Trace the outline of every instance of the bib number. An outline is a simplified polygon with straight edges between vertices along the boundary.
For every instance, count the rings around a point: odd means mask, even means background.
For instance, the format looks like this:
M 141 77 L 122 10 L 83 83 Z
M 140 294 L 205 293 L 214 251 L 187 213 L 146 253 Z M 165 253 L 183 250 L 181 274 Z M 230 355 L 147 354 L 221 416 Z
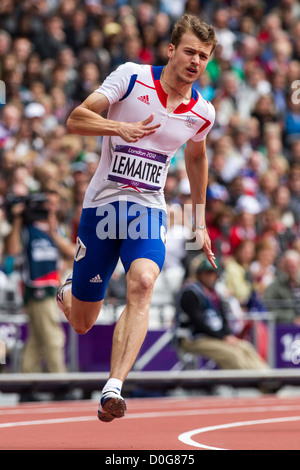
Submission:
M 139 148 L 122 145 L 117 145 L 114 152 L 111 166 L 109 172 L 108 179 L 123 184 L 147 190 L 156 191 L 162 188 L 163 175 L 167 159 L 167 155 L 160 154 Z

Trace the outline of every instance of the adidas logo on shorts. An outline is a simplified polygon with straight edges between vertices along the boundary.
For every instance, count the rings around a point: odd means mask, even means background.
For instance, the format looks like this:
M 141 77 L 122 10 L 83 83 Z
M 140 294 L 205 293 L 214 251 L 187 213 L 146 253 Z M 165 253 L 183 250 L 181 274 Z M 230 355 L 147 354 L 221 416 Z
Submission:
M 150 105 L 149 96 L 150 95 L 144 95 L 146 96 L 141 96 L 137 98 L 139 100 L 148 105 Z
M 102 280 L 99 274 L 96 275 L 96 276 L 89 280 L 91 281 L 88 282 L 95 283 L 101 283 L 102 281 Z

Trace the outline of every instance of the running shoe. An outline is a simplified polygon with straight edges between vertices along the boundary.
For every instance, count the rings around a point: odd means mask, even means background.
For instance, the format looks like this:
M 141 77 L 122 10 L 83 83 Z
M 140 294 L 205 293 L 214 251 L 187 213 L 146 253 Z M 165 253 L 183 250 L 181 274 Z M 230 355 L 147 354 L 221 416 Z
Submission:
M 65 286 L 71 283 L 72 283 L 72 273 L 71 273 L 62 285 L 57 292 L 56 296 L 56 300 L 59 307 L 62 312 L 64 313 L 63 306 L 63 300 L 64 290 Z
M 105 422 L 109 422 L 116 418 L 121 418 L 125 416 L 127 408 L 125 401 L 119 394 L 113 391 L 109 390 L 109 391 L 104 392 L 100 400 L 98 411 L 98 416 L 99 420 Z

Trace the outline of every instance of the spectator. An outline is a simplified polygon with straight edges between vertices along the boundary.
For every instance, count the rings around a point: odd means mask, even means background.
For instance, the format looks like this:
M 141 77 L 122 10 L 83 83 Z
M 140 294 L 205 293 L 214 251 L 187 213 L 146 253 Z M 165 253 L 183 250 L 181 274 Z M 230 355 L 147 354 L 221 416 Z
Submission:
M 2 109 L 0 125 L 0 148 L 11 148 L 13 144 L 15 136 L 19 130 L 22 117 L 22 109 L 14 104 L 10 103 L 5 106 Z
M 273 72 L 271 79 L 270 78 L 272 88 L 271 90 L 276 108 L 279 111 L 281 119 L 283 118 L 285 114 L 287 109 L 287 105 L 286 96 L 288 84 L 287 79 L 287 70 L 282 70 L 280 69 Z M 290 62 L 289 60 L 288 67 L 289 67 Z
M 228 23 L 229 25 L 229 13 L 228 9 L 220 7 L 216 10 L 213 16 L 213 21 L 218 41 L 222 46 L 222 55 L 224 59 L 229 60 L 233 57 L 236 40 L 236 36 L 234 34 L 229 28 Z
M 111 60 L 111 69 L 113 70 L 119 66 L 120 64 L 124 62 L 123 52 L 124 42 L 124 37 L 121 25 L 115 22 L 110 22 L 105 25 L 103 30 L 105 39 L 106 47 L 109 53 Z
M 281 222 L 278 208 L 275 206 L 271 206 L 263 212 L 261 219 L 261 223 L 259 239 L 264 240 L 268 240 L 273 246 L 276 252 L 276 256 L 280 256 L 283 252 L 292 247 L 292 246 L 296 239 L 296 233 L 288 227 Z
M 0 31 L 0 60 L 2 61 L 9 52 L 11 48 L 11 44 L 12 40 L 10 34 L 6 31 L 2 29 Z
M 292 57 L 293 49 L 291 42 L 287 36 L 282 33 L 272 44 L 272 55 L 270 59 L 266 62 L 265 66 L 268 74 L 271 77 L 273 73 L 278 71 L 287 72 L 289 65 L 289 61 L 290 63 Z
M 166 182 L 166 184 L 164 190 L 165 194 L 166 202 L 168 205 L 172 205 L 174 203 L 178 203 L 178 194 L 179 190 L 178 185 L 179 185 L 179 181 L 178 177 L 175 172 L 170 172 L 167 177 Z
M 300 10 L 299 3 L 295 0 L 280 0 L 277 4 L 275 8 L 275 10 L 282 19 L 284 29 L 288 29 L 295 24 L 295 19 L 299 19 L 300 17 Z
M 221 185 L 226 186 L 226 183 L 224 179 L 225 176 L 224 171 L 227 157 L 225 152 L 220 151 L 218 152 L 213 152 L 211 156 L 209 170 L 209 175 L 210 181 L 213 181 Z
M 248 132 L 248 136 L 250 144 L 251 145 L 253 150 L 260 150 L 261 141 L 259 121 L 254 117 L 250 116 L 248 120 L 247 119 L 245 124 L 247 128 Z
M 224 155 L 225 161 L 223 161 L 223 165 L 220 169 L 220 175 L 224 182 L 228 184 L 237 176 L 238 176 L 245 162 L 243 157 L 235 146 L 235 143 L 232 136 L 227 133 L 218 139 L 218 141 L 214 143 L 214 149 L 217 155 L 218 154 Z
M 229 240 L 229 236 L 230 230 L 233 224 L 234 218 L 234 214 L 232 209 L 229 206 L 225 205 L 221 208 L 215 213 L 210 226 L 209 227 L 209 231 L 211 239 L 212 245 L 212 249 L 218 259 L 223 260 L 226 264 L 226 259 L 231 255 L 232 251 L 231 245 Z
M 155 26 L 150 24 L 148 24 L 143 28 L 142 33 L 142 43 L 140 52 L 139 56 L 142 63 L 149 64 L 149 63 L 155 65 L 156 54 L 155 53 L 155 49 L 158 39 Z
M 273 282 L 266 289 L 264 297 L 266 306 L 273 314 L 278 323 L 291 323 L 300 324 L 300 253 L 294 250 L 287 250 L 283 255 L 278 266 L 278 272 Z
M 279 221 L 288 229 L 294 232 L 298 233 L 299 231 L 300 214 L 296 209 L 291 202 L 291 196 L 289 188 L 283 185 L 281 185 L 274 191 L 273 196 L 273 204 L 277 208 Z
M 62 49 L 66 42 L 66 33 L 65 35 L 63 20 L 57 15 L 47 17 L 44 22 L 44 26 L 41 31 L 37 32 L 34 38 L 34 42 L 36 51 L 39 55 L 43 61 L 49 59 L 54 62 L 58 56 L 59 51 Z
M 274 264 L 276 257 L 276 251 L 272 243 L 268 240 L 261 240 L 256 246 L 254 259 L 250 265 L 250 273 L 253 280 L 253 286 L 256 292 L 263 298 L 266 288 L 274 281 L 276 270 Z
M 104 46 L 104 36 L 103 32 L 97 29 L 92 29 L 89 33 L 87 39 L 86 46 L 79 51 L 79 60 L 81 64 L 85 61 L 90 62 L 95 62 L 98 68 L 100 76 L 101 83 L 109 73 L 111 64 L 111 59 L 109 54 L 107 50 Z M 88 56 L 85 60 L 85 58 L 88 53 Z
M 171 20 L 170 18 L 165 12 L 161 11 L 162 12 L 158 12 L 155 16 L 154 23 L 158 41 L 168 41 L 171 29 Z
M 161 11 L 166 12 L 172 21 L 176 20 L 176 18 L 180 17 L 185 12 L 185 8 L 186 0 L 174 0 L 171 2 L 168 0 L 161 0 Z
M 44 371 L 49 372 L 65 372 L 64 350 L 65 338 L 60 322 L 56 302 L 56 290 L 60 283 L 59 274 L 59 262 L 61 254 L 72 259 L 74 255 L 73 246 L 59 234 L 57 224 L 58 194 L 49 193 L 46 199 L 37 202 L 32 198 L 30 206 L 23 203 L 13 204 L 11 209 L 12 219 L 12 229 L 6 240 L 6 254 L 16 257 L 24 253 L 27 264 L 24 270 L 24 303 L 29 319 L 29 336 L 26 344 L 23 358 L 22 371 L 28 373 Z
M 285 125 L 285 133 L 287 137 L 288 138 L 294 136 L 292 135 L 297 135 L 299 138 L 300 132 L 300 111 L 299 100 L 294 98 L 291 93 L 287 101 L 288 105 L 288 109 L 285 118 L 284 127 Z
M 251 196 L 243 195 L 237 201 L 235 208 L 236 214 L 236 218 L 234 223 L 230 230 L 229 237 L 231 247 L 233 251 L 237 248 L 242 241 L 247 240 L 256 241 L 257 237 L 257 229 L 256 224 L 257 220 L 257 216 L 261 211 L 261 206 L 255 198 Z
M 207 72 L 213 84 L 216 88 L 220 87 L 222 71 L 224 66 L 224 60 L 222 56 L 223 50 L 222 46 L 219 44 L 217 44 L 214 53 L 213 57 L 212 57 L 207 66 Z
M 219 213 L 225 206 L 226 202 L 228 199 L 228 193 L 226 187 L 216 182 L 212 182 L 208 185 L 207 192 L 207 216 L 206 220 L 208 225 L 211 229 L 212 222 L 217 213 Z
M 266 159 L 262 153 L 254 150 L 252 151 L 246 164 L 240 171 L 240 175 L 242 178 L 242 183 L 244 190 L 245 194 L 255 197 L 259 190 L 259 183 L 262 175 L 266 171 L 267 165 Z
M 88 62 L 83 64 L 80 71 L 79 86 L 78 86 L 75 94 L 77 99 L 80 101 L 84 101 L 90 93 L 92 93 L 97 87 L 99 83 L 100 79 L 100 75 L 99 70 L 96 64 L 92 62 Z
M 222 76 L 222 85 L 219 90 L 220 96 L 220 100 L 218 116 L 218 122 L 223 126 L 227 126 L 231 118 L 235 113 L 239 113 L 243 117 L 243 101 L 241 95 L 242 90 L 240 80 L 234 72 L 230 70 L 223 73 Z
M 273 124 L 269 130 L 266 127 L 265 138 L 265 148 L 266 156 L 268 163 L 269 170 L 273 173 L 273 179 L 277 181 L 277 186 L 280 182 L 285 180 L 289 168 L 289 164 L 284 152 L 282 141 L 281 134 L 280 126 L 274 125 L 274 131 L 272 130 Z M 272 183 L 275 185 L 275 182 Z
M 29 39 L 25 37 L 18 37 L 14 39 L 12 48 L 17 60 L 18 68 L 22 73 L 24 73 L 26 69 L 27 63 L 28 60 L 32 51 L 32 45 Z
M 275 107 L 274 102 L 273 96 L 270 94 L 266 95 L 263 95 L 259 97 L 251 114 L 252 116 L 257 118 L 260 124 L 260 130 L 263 137 L 263 133 L 265 124 L 270 123 L 278 122 L 278 112 Z
M 245 308 L 249 305 L 254 288 L 252 279 L 250 275 L 250 266 L 254 259 L 255 253 L 255 243 L 251 240 L 245 239 L 239 243 L 233 252 L 233 254 L 227 261 L 224 267 L 224 280 L 229 293 L 238 299 L 242 307 Z
M 194 273 L 194 278 L 190 279 L 183 287 L 179 295 L 177 316 L 180 330 L 179 337 L 179 346 L 182 350 L 201 355 L 208 359 L 212 359 L 220 369 L 268 369 L 267 363 L 260 357 L 251 343 L 235 336 L 231 331 L 228 324 L 228 308 L 225 299 L 217 292 L 216 284 L 220 273 L 208 265 L 202 254 L 193 260 L 192 270 Z
M 29 90 L 33 83 L 38 82 L 42 84 L 43 84 L 42 62 L 40 56 L 36 53 L 34 52 L 29 55 L 26 65 L 26 67 L 24 73 L 24 86 Z M 29 102 L 33 98 L 29 95 L 28 100 Z
M 194 85 L 197 90 L 199 90 L 204 99 L 211 102 L 215 95 L 215 91 L 213 85 L 212 87 L 211 79 L 208 73 L 206 72 L 200 77 L 199 77 L 198 81 L 196 81 Z
M 291 139 L 289 147 L 289 159 L 291 163 L 291 165 L 295 164 L 300 163 L 300 141 L 297 137 L 293 139 Z
M 88 18 L 86 12 L 78 7 L 74 12 L 72 16 L 68 25 L 64 29 L 66 34 L 65 39 L 66 43 L 71 47 L 76 55 L 79 51 L 85 44 L 88 36 L 89 30 Z
M 247 63 L 255 61 L 258 65 L 259 61 L 259 43 L 256 37 L 244 31 L 237 49 L 233 57 L 232 63 L 233 63 L 235 68 L 237 69 L 243 74 Z M 246 18 L 245 23 L 248 22 Z
M 231 207 L 235 208 L 239 199 L 243 196 L 245 196 L 245 190 L 243 184 L 243 178 L 241 174 L 239 174 L 230 181 L 227 185 L 229 197 L 229 199 L 227 202 Z
M 271 53 L 270 49 L 270 45 L 272 45 L 274 41 L 278 38 L 278 36 L 282 31 L 282 22 L 281 18 L 278 13 L 274 12 L 270 12 L 262 18 L 262 21 L 260 26 L 260 30 L 258 34 L 258 39 L 264 44 L 264 48 L 262 52 L 262 58 L 269 57 Z
M 256 194 L 257 200 L 260 204 L 261 210 L 267 209 L 271 206 L 273 197 L 275 191 L 278 187 L 279 183 L 279 178 L 277 172 L 273 169 L 267 168 L 269 169 L 260 175 L 259 186 Z
M 152 4 L 145 1 L 141 1 L 137 6 L 136 11 L 137 23 L 141 34 L 142 32 L 144 27 L 153 23 L 155 16 L 155 10 L 153 5 Z
M 241 91 L 241 99 L 243 100 L 243 104 L 241 107 L 240 113 L 243 119 L 248 119 L 255 108 L 256 104 L 260 97 L 272 92 L 271 91 L 271 86 L 269 82 L 266 78 L 265 72 L 260 64 L 258 64 L 256 60 L 252 59 L 253 60 L 248 59 L 245 63 L 243 68 L 244 78 L 244 85 Z
M 291 199 L 291 205 L 299 214 L 300 212 L 300 164 L 294 164 L 290 167 L 290 171 L 289 171 L 287 184 L 290 191 Z

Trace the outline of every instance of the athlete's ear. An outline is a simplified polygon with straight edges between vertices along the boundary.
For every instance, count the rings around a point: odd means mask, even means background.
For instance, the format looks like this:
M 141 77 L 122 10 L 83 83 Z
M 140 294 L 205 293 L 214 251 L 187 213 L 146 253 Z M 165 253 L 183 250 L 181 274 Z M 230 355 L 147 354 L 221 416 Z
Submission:
M 173 57 L 175 51 L 175 47 L 174 44 L 170 43 L 168 47 L 168 57 L 171 58 Z

